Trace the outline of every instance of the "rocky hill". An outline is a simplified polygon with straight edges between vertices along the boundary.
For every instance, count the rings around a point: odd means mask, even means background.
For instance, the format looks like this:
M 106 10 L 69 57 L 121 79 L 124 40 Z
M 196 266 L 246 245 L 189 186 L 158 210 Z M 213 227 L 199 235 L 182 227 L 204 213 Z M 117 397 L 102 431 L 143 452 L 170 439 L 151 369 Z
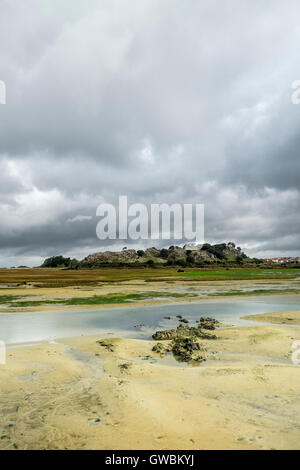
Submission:
M 89 255 L 81 261 L 60 256 L 56 256 L 46 259 L 41 267 L 65 267 L 66 269 L 97 268 L 107 266 L 115 267 L 124 266 L 134 267 L 143 266 L 153 266 L 157 265 L 164 266 L 176 266 L 183 267 L 188 266 L 203 267 L 211 265 L 239 265 L 253 261 L 242 252 L 241 247 L 237 247 L 232 243 L 225 243 L 212 245 L 207 243 L 202 245 L 191 243 L 183 247 L 175 246 L 171 246 L 168 248 L 158 249 L 154 247 L 143 250 L 137 250 L 124 248 L 122 251 L 116 252 L 110 251 L 94 253 Z
M 158 249 L 154 247 L 146 250 L 123 249 L 119 252 L 106 251 L 92 254 L 83 259 L 79 264 L 81 268 L 95 268 L 105 266 L 139 266 L 144 265 L 152 266 L 156 265 L 177 266 L 201 266 L 217 264 L 241 264 L 248 259 L 241 249 L 232 243 L 225 243 L 213 245 L 207 243 L 203 245 L 189 244 L 182 247 L 172 246 L 167 249 Z

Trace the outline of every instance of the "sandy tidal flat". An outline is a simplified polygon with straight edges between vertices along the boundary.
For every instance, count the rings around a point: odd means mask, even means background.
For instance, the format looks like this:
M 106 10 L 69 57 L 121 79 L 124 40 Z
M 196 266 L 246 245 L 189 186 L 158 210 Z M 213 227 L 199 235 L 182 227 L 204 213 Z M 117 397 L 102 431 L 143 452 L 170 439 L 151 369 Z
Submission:
M 282 311 L 284 312 L 279 312 L 260 314 L 243 316 L 242 319 L 254 321 L 274 324 L 289 325 L 300 325 L 300 311 Z
M 207 361 L 196 367 L 188 366 L 170 360 L 170 364 L 160 360 L 152 351 L 153 341 L 113 338 L 106 338 L 110 346 L 105 348 L 98 343 L 100 336 L 93 336 L 65 339 L 55 344 L 44 343 L 8 350 L 8 364 L 0 366 L 0 449 L 249 449 L 299 449 L 300 435 L 300 367 L 291 363 L 291 342 L 300 339 L 300 329 L 268 325 L 217 330 L 218 341 L 201 341 L 206 350 Z

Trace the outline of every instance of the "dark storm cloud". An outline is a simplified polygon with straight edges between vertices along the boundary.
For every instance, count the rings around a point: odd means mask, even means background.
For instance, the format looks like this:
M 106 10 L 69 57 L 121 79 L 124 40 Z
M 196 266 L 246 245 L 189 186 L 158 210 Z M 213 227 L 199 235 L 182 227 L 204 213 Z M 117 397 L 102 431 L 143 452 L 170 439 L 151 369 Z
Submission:
M 185 2 L 170 0 L 144 0 L 133 2 L 118 0 L 86 1 L 30 0 L 25 3 L 0 1 L 0 78 L 7 84 L 7 104 L 0 107 L 0 205 L 1 217 L 0 236 L 2 264 L 21 259 L 27 263 L 36 263 L 40 256 L 61 252 L 82 256 L 105 245 L 95 238 L 96 208 L 101 201 L 116 202 L 119 194 L 127 194 L 130 202 L 197 202 L 206 204 L 206 239 L 213 241 L 232 240 L 246 247 L 250 253 L 300 252 L 297 217 L 300 207 L 300 196 L 298 191 L 300 106 L 291 105 L 291 83 L 300 77 L 298 44 L 300 37 L 298 22 L 300 8 L 297 1 L 273 0 L 272 4 L 255 0 L 208 0 Z

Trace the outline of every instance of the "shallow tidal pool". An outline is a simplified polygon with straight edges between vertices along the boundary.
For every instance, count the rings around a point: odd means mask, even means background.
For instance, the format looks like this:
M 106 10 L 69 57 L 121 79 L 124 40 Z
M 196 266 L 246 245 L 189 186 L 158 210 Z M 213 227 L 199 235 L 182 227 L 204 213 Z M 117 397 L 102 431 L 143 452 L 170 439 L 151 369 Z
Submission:
M 300 310 L 300 297 L 295 295 L 273 296 L 274 295 L 235 299 L 215 299 L 196 302 L 190 302 L 151 306 L 141 306 L 99 309 L 70 309 L 25 313 L 0 313 L 0 339 L 8 344 L 40 341 L 45 340 L 49 341 L 59 338 L 96 334 L 103 335 L 108 334 L 116 336 L 144 339 L 150 339 L 154 331 L 158 329 L 168 329 L 178 326 L 178 319 L 175 315 L 181 315 L 193 325 L 202 316 L 211 316 L 224 323 L 235 325 L 254 325 L 254 322 L 242 320 L 242 316 L 261 313 Z M 170 320 L 163 317 L 171 317 Z

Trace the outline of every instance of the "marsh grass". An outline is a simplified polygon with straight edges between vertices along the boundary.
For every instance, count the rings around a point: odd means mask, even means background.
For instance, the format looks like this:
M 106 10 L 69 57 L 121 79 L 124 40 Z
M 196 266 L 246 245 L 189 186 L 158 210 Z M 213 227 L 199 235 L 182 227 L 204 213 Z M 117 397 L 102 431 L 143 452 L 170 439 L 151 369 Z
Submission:
M 119 283 L 125 281 L 166 282 L 171 281 L 201 281 L 224 280 L 281 279 L 293 279 L 299 277 L 299 270 L 295 269 L 274 267 L 273 269 L 245 268 L 184 268 L 184 272 L 178 273 L 176 268 L 159 267 L 153 268 L 130 268 L 126 267 L 122 268 L 113 268 L 108 267 L 101 269 L 66 270 L 57 268 L 48 269 L 44 268 L 0 269 L 0 284 L 16 285 L 25 281 L 32 284 L 36 287 L 54 288 L 76 286 L 96 286 L 100 283 Z
M 291 294 L 300 294 L 300 289 L 289 288 L 287 289 L 257 289 L 246 291 L 239 290 L 235 290 L 224 292 L 218 292 L 208 293 L 207 295 L 212 297 L 219 296 L 248 296 L 253 295 L 284 294 L 286 293 Z
M 75 297 L 67 299 L 42 300 L 32 300 L 12 301 L 8 303 L 12 307 L 34 307 L 44 305 L 62 305 L 66 306 L 91 305 L 98 305 L 121 304 L 138 301 L 146 300 L 150 300 L 154 298 L 177 298 L 196 297 L 196 294 L 186 293 L 155 292 L 144 292 L 140 293 L 112 293 L 104 295 L 96 295 L 89 297 Z
M 20 298 L 24 298 L 24 296 L 14 295 L 0 295 L 0 305 L 6 305 Z

